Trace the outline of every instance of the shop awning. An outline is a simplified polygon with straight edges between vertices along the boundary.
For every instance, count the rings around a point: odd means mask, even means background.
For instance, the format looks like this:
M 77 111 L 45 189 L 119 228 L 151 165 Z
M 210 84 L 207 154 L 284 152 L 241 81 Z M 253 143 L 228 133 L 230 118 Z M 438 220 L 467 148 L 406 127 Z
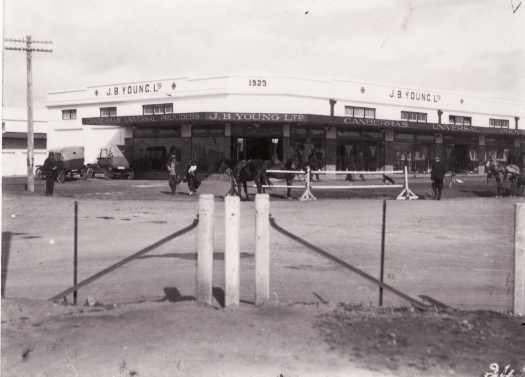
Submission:
M 525 137 L 525 130 L 510 129 L 448 124 L 426 123 L 418 123 L 396 120 L 359 118 L 323 115 L 287 113 L 251 113 L 229 112 L 197 112 L 193 113 L 181 113 L 108 117 L 98 117 L 82 118 L 82 125 L 115 125 L 140 127 L 165 126 L 171 126 L 180 124 L 197 123 L 257 123 L 262 125 L 272 123 L 332 126 L 365 129 L 373 129 L 377 130 L 386 129 L 440 133 L 457 133 L 474 134 L 520 136 Z

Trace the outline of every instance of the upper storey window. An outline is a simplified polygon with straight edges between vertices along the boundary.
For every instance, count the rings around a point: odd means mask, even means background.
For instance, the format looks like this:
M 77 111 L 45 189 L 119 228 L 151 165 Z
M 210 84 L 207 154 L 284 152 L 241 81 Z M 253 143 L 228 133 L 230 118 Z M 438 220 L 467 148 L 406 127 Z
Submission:
M 423 123 L 427 123 L 427 113 L 415 112 L 405 111 L 401 111 L 401 119 L 407 121 L 412 122 Z
M 456 125 L 464 125 L 471 126 L 472 124 L 472 119 L 471 117 L 463 116 L 450 115 L 449 118 L 449 123 Z
M 509 120 L 501 119 L 497 119 L 491 118 L 490 117 L 489 122 L 490 127 L 501 128 L 509 128 L 509 124 L 510 124 Z
M 143 115 L 164 114 L 168 114 L 173 113 L 173 103 L 164 103 L 166 104 L 161 104 L 143 105 Z
M 62 110 L 62 120 L 72 120 L 76 119 L 77 115 L 77 110 L 75 109 L 65 109 L 67 110 Z
M 117 116 L 117 108 L 115 107 L 103 107 L 101 108 L 100 109 L 100 117 L 113 117 Z
M 376 117 L 376 109 L 374 108 L 361 107 L 349 106 L 345 106 L 345 115 L 348 116 L 358 118 L 364 118 L 375 119 Z

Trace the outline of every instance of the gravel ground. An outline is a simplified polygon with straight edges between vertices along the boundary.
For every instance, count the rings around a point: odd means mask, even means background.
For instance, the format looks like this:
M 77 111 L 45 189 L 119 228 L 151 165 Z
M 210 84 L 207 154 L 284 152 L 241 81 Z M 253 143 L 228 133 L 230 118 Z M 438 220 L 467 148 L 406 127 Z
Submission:
M 165 181 L 72 181 L 56 186 L 55 197 L 18 192 L 4 181 L 2 220 L 2 279 L 5 296 L 2 302 L 2 376 L 88 376 L 259 375 L 263 376 L 378 375 L 481 375 L 491 362 L 508 363 L 518 370 L 525 361 L 523 319 L 481 310 L 509 311 L 512 306 L 512 266 L 513 208 L 517 198 L 490 198 L 495 188 L 478 177 L 464 177 L 464 183 L 445 190 L 445 201 L 387 201 L 385 280 L 410 296 L 428 295 L 462 311 L 420 314 L 397 308 L 407 303 L 389 293 L 385 293 L 386 309 L 375 309 L 379 289 L 369 282 L 272 230 L 271 235 L 271 305 L 254 308 L 254 202 L 242 202 L 241 249 L 241 308 L 221 309 L 221 292 L 224 286 L 224 225 L 222 196 L 228 189 L 226 180 L 207 179 L 198 191 L 216 194 L 214 283 L 216 300 L 212 309 L 192 302 L 195 291 L 195 232 L 183 236 L 134 261 L 82 289 L 78 294 L 81 305 L 89 298 L 95 306 L 55 305 L 45 300 L 72 284 L 73 201 L 79 202 L 79 280 L 86 277 L 185 226 L 194 219 L 198 198 L 188 196 L 184 186 L 176 196 L 170 196 Z M 286 201 L 273 194 L 271 211 L 278 224 L 375 277 L 379 275 L 381 215 L 382 198 L 393 198 L 392 190 L 374 190 L 368 194 L 343 192 L 323 193 L 317 202 Z M 428 194 L 428 178 L 413 179 L 413 190 L 424 197 Z

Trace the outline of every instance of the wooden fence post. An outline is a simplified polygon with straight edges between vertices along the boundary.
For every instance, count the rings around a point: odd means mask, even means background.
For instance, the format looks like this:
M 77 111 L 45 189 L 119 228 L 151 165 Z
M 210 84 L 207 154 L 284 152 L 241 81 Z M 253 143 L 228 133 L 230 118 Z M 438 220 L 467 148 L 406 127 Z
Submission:
M 256 224 L 255 231 L 256 243 L 255 247 L 256 271 L 256 279 L 255 283 L 256 289 L 256 305 L 261 305 L 268 301 L 270 297 L 270 258 L 269 235 L 269 194 L 257 194 L 255 199 L 256 211 Z
M 516 203 L 515 208 L 515 228 L 514 251 L 514 293 L 513 310 L 515 315 L 525 315 L 525 203 Z
M 211 305 L 213 296 L 212 295 L 213 256 L 214 250 L 214 196 L 211 194 L 201 194 L 199 197 L 199 206 L 198 210 L 199 218 L 197 237 L 197 282 L 196 280 L 197 301 L 203 303 Z
M 225 196 L 225 260 L 225 298 L 224 302 L 225 306 L 235 305 L 239 305 L 239 301 L 240 259 L 240 198 L 237 196 Z

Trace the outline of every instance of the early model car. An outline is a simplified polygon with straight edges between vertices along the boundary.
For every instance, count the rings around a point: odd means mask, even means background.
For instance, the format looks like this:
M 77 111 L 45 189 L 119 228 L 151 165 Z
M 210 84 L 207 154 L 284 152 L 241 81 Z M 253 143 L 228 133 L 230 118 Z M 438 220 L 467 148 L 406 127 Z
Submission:
M 88 175 L 87 172 L 87 168 L 84 164 L 84 147 L 80 146 L 69 146 L 49 150 L 49 154 L 53 156 L 56 162 L 58 171 L 57 172 L 57 181 L 63 184 L 67 177 L 72 177 L 76 174 L 80 176 L 82 179 L 86 179 Z M 36 177 L 45 178 L 45 172 L 42 166 L 37 166 L 35 173 Z
M 123 178 L 134 179 L 134 172 L 128 160 L 122 151 L 120 146 L 116 145 L 111 145 L 100 149 L 96 164 L 88 164 L 88 176 L 93 177 L 97 174 L 104 174 L 105 177 L 109 179 L 118 178 Z

